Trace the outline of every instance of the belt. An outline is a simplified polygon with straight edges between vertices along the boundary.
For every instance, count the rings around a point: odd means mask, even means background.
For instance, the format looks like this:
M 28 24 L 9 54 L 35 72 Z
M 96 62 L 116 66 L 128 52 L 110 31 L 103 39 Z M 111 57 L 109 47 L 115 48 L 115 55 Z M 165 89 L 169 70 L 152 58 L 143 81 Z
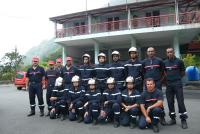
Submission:
M 105 79 L 96 79 L 99 81 L 104 81 L 108 78 L 103 78 Z
M 31 84 L 40 84 L 42 82 L 28 82 Z
M 115 81 L 118 83 L 123 83 L 125 81 Z
M 140 75 L 139 77 L 135 78 L 135 80 L 138 80 L 142 78 Z
M 82 81 L 87 81 L 91 79 L 92 78 L 85 78 L 87 79 L 82 79 Z
M 179 79 L 175 80 L 167 80 L 167 82 L 172 83 L 179 81 L 182 81 Z

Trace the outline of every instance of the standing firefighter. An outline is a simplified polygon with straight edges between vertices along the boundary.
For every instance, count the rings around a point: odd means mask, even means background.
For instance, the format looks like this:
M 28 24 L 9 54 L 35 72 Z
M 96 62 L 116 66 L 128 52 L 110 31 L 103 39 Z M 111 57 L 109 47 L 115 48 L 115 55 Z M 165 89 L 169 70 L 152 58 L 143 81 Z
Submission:
M 88 85 L 88 80 L 94 77 L 94 67 L 91 65 L 90 60 L 91 58 L 89 54 L 84 54 L 82 57 L 83 61 L 83 65 L 81 65 L 79 69 L 81 81 L 83 82 L 81 82 L 82 86 L 84 86 L 86 90 Z
M 56 117 L 61 117 L 61 121 L 65 120 L 66 119 L 67 111 L 67 101 L 66 103 L 67 95 L 67 91 L 68 90 L 64 89 L 63 83 L 63 79 L 62 77 L 58 77 L 56 80 L 54 89 L 52 93 L 52 95 L 50 99 L 51 100 L 52 108 L 50 114 L 50 118 L 53 119 L 58 118 Z
M 134 89 L 140 92 L 141 94 L 143 91 L 143 72 L 142 63 L 138 58 L 138 53 L 137 48 L 133 47 L 131 47 L 128 52 L 129 52 L 129 57 L 131 58 L 127 61 L 126 62 L 124 66 L 125 66 L 125 68 L 127 76 L 131 76 L 133 77 L 135 81 L 134 82 Z
M 156 53 L 154 48 L 153 47 L 149 47 L 147 50 L 147 56 L 149 57 L 143 60 L 144 75 L 144 79 L 149 78 L 153 78 L 155 82 L 156 86 L 159 90 L 162 90 L 161 80 L 162 80 L 164 73 L 164 64 L 162 60 L 162 59 L 159 58 L 155 56 Z
M 61 58 L 57 58 L 56 61 L 56 68 L 55 66 L 56 71 L 60 74 L 58 75 L 61 76 L 63 66 L 62 65 L 62 59 Z
M 84 120 L 85 123 L 89 123 L 93 122 L 94 125 L 98 124 L 97 123 L 97 119 L 99 115 L 100 111 L 100 105 L 101 95 L 100 91 L 96 88 L 96 83 L 95 79 L 90 79 L 88 82 L 88 86 L 87 93 L 86 91 L 84 102 L 85 100 L 84 109 L 85 109 Z
M 173 48 L 167 48 L 166 51 L 168 59 L 164 60 L 165 66 L 166 77 L 167 81 L 166 96 L 168 104 L 169 111 L 169 115 L 171 119 L 169 123 L 167 124 L 172 125 L 176 124 L 176 116 L 174 104 L 174 98 L 176 95 L 178 106 L 179 111 L 182 125 L 183 130 L 184 129 L 188 128 L 186 120 L 188 118 L 184 102 L 183 88 L 181 79 L 185 74 L 185 67 L 183 61 L 175 57 Z
M 97 87 L 101 92 L 102 94 L 105 89 L 106 87 L 106 79 L 107 79 L 109 75 L 108 66 L 105 62 L 106 62 L 106 55 L 104 53 L 100 53 L 98 56 L 98 58 L 99 64 L 95 66 L 95 74 L 97 81 Z
M 123 64 L 122 63 L 121 61 L 120 63 L 120 53 L 117 51 L 113 51 L 112 54 L 112 58 L 113 62 L 114 63 L 110 64 L 109 69 L 110 77 L 113 77 L 115 80 L 117 88 L 121 91 L 124 89 L 125 71 L 125 69 Z
M 162 114 L 163 100 L 164 100 L 163 95 L 161 91 L 155 87 L 155 83 L 153 79 L 151 78 L 147 78 L 146 81 L 145 85 L 146 83 L 147 90 L 145 91 L 141 94 L 141 98 L 140 107 L 143 115 L 140 118 L 139 122 L 139 126 L 142 130 L 143 129 L 147 127 L 151 127 L 152 126 L 154 132 L 159 132 L 159 128 L 158 126 L 159 120 Z
M 121 103 L 122 107 L 121 120 L 121 124 L 125 126 L 130 125 L 130 128 L 135 128 L 136 126 L 136 119 L 138 115 L 139 117 L 140 110 L 139 106 L 140 98 L 140 94 L 136 89 L 135 91 L 134 80 L 132 76 L 130 76 L 126 78 L 126 88 L 122 93 L 122 101 Z
M 40 116 L 44 116 L 44 107 L 43 94 L 43 90 L 45 87 L 45 73 L 44 68 L 39 66 L 39 58 L 36 56 L 32 58 L 32 65 L 27 71 L 26 78 L 27 76 L 26 86 L 29 90 L 29 97 L 31 110 L 30 113 L 26 116 L 31 116 L 35 115 L 35 108 L 36 104 L 35 103 L 35 95 L 36 95 L 38 99 L 39 105 L 38 104 L 40 111 Z
M 85 91 L 84 87 L 80 85 L 80 80 L 79 76 L 76 75 L 72 77 L 72 85 L 68 93 L 68 97 L 67 99 L 69 107 L 69 119 L 70 121 L 74 121 L 77 120 L 77 122 L 81 122 L 83 121 L 84 111 L 83 107 L 84 103 L 84 97 Z
M 55 69 L 54 67 L 55 63 L 54 61 L 49 61 L 49 67 L 46 72 L 47 88 L 46 96 L 46 100 L 48 107 L 48 113 L 47 115 L 48 117 L 52 108 L 52 106 L 50 100 L 51 95 L 54 88 L 56 79 L 59 75 L 59 74 Z
M 66 57 L 66 62 L 67 62 L 65 66 L 62 68 L 61 77 L 62 77 L 64 81 L 64 85 L 65 89 L 69 90 L 69 89 L 71 86 L 71 81 L 73 76 L 78 74 L 78 71 L 76 67 L 72 65 L 72 58 L 70 57 Z
M 104 122 L 108 120 L 110 120 L 114 119 L 114 127 L 119 127 L 120 123 L 120 111 L 121 99 L 121 95 L 120 91 L 116 88 L 115 83 L 115 82 L 114 78 L 111 77 L 107 79 L 107 89 L 103 92 L 102 101 L 101 112 L 99 117 L 99 121 Z

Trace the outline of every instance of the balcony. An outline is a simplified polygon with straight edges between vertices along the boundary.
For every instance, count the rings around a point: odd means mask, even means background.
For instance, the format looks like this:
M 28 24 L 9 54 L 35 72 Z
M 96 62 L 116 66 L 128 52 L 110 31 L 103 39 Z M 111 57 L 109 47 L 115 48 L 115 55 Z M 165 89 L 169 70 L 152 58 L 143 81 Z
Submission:
M 131 19 L 129 22 L 128 19 L 115 21 L 106 22 L 91 24 L 90 28 L 89 25 L 84 25 L 73 27 L 66 28 L 62 29 L 58 29 L 56 32 L 56 38 L 60 38 L 73 36 L 90 34 L 115 31 L 127 30 L 143 28 L 157 27 L 168 26 L 177 25 L 176 20 L 176 15 L 174 14 L 165 14 L 167 15 L 153 16 L 147 17 L 143 17 L 139 18 L 139 17 Z M 187 24 L 200 23 L 200 11 L 194 11 L 192 12 L 179 13 L 179 25 Z

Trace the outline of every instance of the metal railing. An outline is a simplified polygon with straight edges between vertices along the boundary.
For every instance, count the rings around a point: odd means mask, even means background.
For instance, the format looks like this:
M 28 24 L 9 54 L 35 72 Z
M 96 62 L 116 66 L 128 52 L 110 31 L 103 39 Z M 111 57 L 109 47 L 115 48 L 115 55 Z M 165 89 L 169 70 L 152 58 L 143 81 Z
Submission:
M 145 17 L 140 17 L 134 18 L 130 20 L 130 27 L 128 25 L 128 20 L 120 20 L 116 21 L 104 22 L 99 23 L 91 24 L 91 29 L 89 33 L 89 29 L 88 25 L 84 25 L 73 27 L 66 28 L 57 30 L 56 33 L 56 37 L 59 38 L 71 36 L 81 35 L 93 33 L 98 33 L 114 31 L 127 30 L 130 28 L 132 29 L 146 28 L 153 27 L 158 27 L 165 26 L 176 25 L 176 15 L 174 14 L 166 14 L 168 15 L 164 15 Z M 200 23 L 200 11 L 195 11 L 191 12 L 179 13 L 179 23 L 180 25 L 183 24 Z

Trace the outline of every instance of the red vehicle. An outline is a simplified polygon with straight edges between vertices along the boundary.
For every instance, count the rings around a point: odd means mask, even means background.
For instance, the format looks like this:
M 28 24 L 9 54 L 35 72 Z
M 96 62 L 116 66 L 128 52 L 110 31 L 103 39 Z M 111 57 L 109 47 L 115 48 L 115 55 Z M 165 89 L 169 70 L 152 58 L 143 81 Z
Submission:
M 24 88 L 26 89 L 26 72 L 24 72 L 20 71 L 22 72 L 17 72 L 16 75 L 14 83 L 18 90 L 22 90 L 20 89 Z

